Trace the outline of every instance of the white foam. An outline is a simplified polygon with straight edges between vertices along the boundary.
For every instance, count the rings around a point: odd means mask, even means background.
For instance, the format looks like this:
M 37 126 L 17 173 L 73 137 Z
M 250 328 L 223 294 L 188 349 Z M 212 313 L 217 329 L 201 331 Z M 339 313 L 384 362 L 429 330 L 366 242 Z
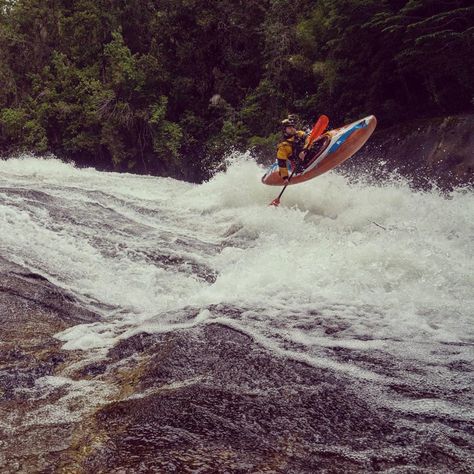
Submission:
M 40 392 L 37 395 L 43 394 L 43 397 L 51 392 L 60 389 L 65 391 L 53 405 L 48 404 L 28 413 L 22 421 L 22 426 L 35 425 L 54 425 L 58 423 L 73 422 L 78 422 L 83 418 L 84 414 L 92 411 L 116 395 L 117 389 L 108 385 L 104 382 L 96 380 L 73 380 L 65 377 L 49 376 L 45 376 L 36 380 L 35 385 L 36 390 Z
M 351 181 L 333 172 L 298 186 L 288 186 L 279 209 L 267 205 L 281 189 L 260 184 L 263 171 L 248 155 L 235 155 L 227 170 L 200 186 L 169 179 L 81 170 L 53 159 L 39 160 L 30 157 L 0 162 L 1 187 L 45 193 L 52 201 L 45 203 L 3 190 L 0 206 L 0 253 L 36 271 L 70 291 L 106 317 L 100 324 L 81 325 L 58 334 L 67 349 L 95 350 L 110 347 L 120 339 L 142 331 L 163 332 L 189 328 L 217 321 L 233 324 L 275 352 L 360 377 L 380 377 L 373 368 L 338 361 L 332 352 L 338 348 L 355 351 L 383 351 L 408 362 L 429 363 L 434 349 L 443 351 L 453 343 L 462 348 L 456 357 L 468 358 L 473 338 L 473 272 L 474 199 L 472 193 L 458 190 L 445 197 L 438 192 L 415 192 L 402 179 L 377 185 Z M 196 269 L 217 274 L 215 282 L 199 277 Z M 189 320 L 188 306 L 202 315 Z M 210 305 L 219 305 L 223 309 L 207 312 Z M 227 308 L 241 309 L 230 317 Z M 166 254 L 171 263 L 159 259 Z

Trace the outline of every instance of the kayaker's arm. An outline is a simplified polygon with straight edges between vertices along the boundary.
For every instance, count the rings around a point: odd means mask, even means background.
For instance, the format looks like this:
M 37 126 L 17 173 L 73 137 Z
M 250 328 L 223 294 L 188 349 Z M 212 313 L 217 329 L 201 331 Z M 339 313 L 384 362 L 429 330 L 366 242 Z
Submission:
M 304 160 L 306 156 L 309 146 L 309 134 L 302 132 L 304 135 L 301 136 L 304 137 L 304 145 L 301 151 L 299 152 L 298 157 L 300 160 Z

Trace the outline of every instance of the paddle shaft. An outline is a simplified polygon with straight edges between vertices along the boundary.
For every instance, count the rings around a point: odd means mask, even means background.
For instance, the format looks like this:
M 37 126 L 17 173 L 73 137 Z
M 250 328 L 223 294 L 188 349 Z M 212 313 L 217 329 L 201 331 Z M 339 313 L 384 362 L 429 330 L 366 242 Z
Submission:
M 274 200 L 279 202 L 280 199 L 287 187 L 290 183 L 291 180 L 296 170 L 296 166 L 295 166 L 289 177 L 287 182 L 283 188 L 279 195 L 279 196 Z

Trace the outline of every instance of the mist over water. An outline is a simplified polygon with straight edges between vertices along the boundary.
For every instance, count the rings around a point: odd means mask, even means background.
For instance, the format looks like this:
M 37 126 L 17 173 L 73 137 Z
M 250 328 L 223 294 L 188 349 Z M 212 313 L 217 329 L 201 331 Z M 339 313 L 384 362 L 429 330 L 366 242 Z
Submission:
M 415 191 L 402 179 L 372 185 L 331 172 L 309 182 L 287 188 L 279 209 L 267 205 L 280 190 L 259 183 L 264 170 L 247 156 L 236 156 L 226 170 L 200 186 L 171 179 L 100 172 L 90 169 L 78 169 L 54 159 L 44 160 L 28 157 L 0 162 L 0 256 L 26 267 L 74 294 L 81 303 L 102 314 L 101 322 L 72 327 L 57 335 L 67 349 L 82 349 L 86 357 L 101 357 L 120 340 L 141 332 L 161 333 L 215 323 L 239 330 L 275 354 L 335 372 L 364 388 L 379 404 L 407 412 L 439 414 L 466 421 L 473 418 L 473 276 L 474 196 L 468 190 L 456 190 L 448 195 L 433 191 Z

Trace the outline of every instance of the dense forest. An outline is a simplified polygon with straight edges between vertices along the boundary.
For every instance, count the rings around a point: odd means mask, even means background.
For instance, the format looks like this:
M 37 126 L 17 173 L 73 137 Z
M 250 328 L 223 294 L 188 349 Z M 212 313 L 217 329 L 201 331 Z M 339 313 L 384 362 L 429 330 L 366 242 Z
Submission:
M 289 112 L 299 114 L 303 122 L 310 123 L 322 112 L 330 116 L 334 125 L 374 113 L 383 127 L 408 119 L 464 112 L 474 105 L 474 7 L 471 0 L 63 0 L 0 0 L 0 153 L 5 156 L 27 150 L 38 154 L 49 153 L 103 169 L 172 175 L 194 180 L 202 180 L 230 148 L 269 153 L 276 145 L 279 121 Z

